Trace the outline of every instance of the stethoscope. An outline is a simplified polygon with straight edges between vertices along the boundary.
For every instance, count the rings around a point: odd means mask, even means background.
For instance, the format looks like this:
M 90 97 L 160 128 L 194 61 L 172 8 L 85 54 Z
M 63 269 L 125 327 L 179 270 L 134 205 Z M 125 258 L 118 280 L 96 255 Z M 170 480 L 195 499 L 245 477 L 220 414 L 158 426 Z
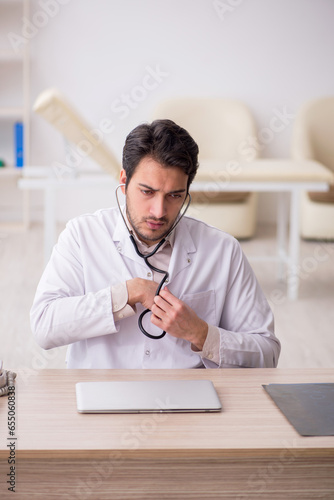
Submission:
M 118 195 L 118 189 L 126 185 L 124 184 L 119 184 L 116 188 L 115 193 L 116 201 L 121 215 L 125 225 L 129 233 L 130 239 L 138 256 L 143 258 L 148 267 L 153 271 L 157 272 L 164 275 L 160 283 L 157 288 L 155 295 L 159 295 L 161 289 L 169 276 L 169 272 L 156 268 L 147 260 L 154 255 L 165 242 L 167 238 L 175 228 L 185 214 L 191 202 L 191 196 L 189 192 L 187 193 L 188 201 L 184 209 L 182 214 L 178 216 L 176 220 L 172 226 L 162 239 L 156 246 L 153 251 L 148 254 L 144 254 L 139 251 L 137 244 L 133 235 L 133 231 L 129 228 L 124 216 L 119 202 Z M 143 319 L 146 314 L 151 312 L 150 309 L 145 309 L 140 315 L 138 319 L 138 324 L 139 328 L 144 335 L 151 339 L 161 339 L 166 335 L 166 331 L 164 331 L 159 335 L 152 335 L 145 330 L 143 326 Z

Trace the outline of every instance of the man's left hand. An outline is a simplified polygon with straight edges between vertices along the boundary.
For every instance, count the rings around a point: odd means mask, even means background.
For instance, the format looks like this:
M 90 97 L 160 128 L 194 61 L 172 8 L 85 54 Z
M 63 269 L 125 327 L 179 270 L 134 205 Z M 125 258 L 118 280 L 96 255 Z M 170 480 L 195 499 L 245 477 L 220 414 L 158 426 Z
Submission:
M 196 313 L 185 303 L 177 298 L 165 287 L 154 299 L 154 303 L 151 309 L 152 313 L 151 318 L 151 322 L 172 336 L 190 341 L 198 350 L 202 350 L 208 331 L 208 326 L 206 322 L 198 317 Z

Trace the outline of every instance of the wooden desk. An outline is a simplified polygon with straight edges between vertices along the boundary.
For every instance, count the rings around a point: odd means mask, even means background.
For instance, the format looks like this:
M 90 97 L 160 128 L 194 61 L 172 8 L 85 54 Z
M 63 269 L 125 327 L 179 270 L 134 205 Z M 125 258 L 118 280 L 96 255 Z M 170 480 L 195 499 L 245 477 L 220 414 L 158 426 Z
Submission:
M 7 397 L 0 398 L 0 486 L 1 498 L 38 498 L 51 500 L 60 498 L 97 499 L 190 499 L 257 499 L 289 499 L 309 500 L 334 498 L 334 437 L 301 437 L 288 422 L 264 391 L 262 383 L 334 382 L 334 370 L 223 369 L 212 370 L 45 370 L 28 375 L 27 380 L 19 373 L 16 385 L 16 494 L 10 497 L 5 483 L 9 467 L 7 460 L 9 453 L 7 419 Z M 223 405 L 223 412 L 216 414 L 146 414 L 110 415 L 77 414 L 74 384 L 79 381 L 102 380 L 140 380 L 149 379 L 212 379 Z

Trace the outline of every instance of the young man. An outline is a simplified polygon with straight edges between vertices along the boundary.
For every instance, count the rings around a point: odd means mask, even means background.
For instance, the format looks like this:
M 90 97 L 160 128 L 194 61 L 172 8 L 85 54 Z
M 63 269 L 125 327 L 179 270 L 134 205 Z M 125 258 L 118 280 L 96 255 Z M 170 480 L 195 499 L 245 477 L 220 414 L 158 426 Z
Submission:
M 153 123 L 138 126 L 127 137 L 123 151 L 123 168 L 120 175 L 121 188 L 126 196 L 126 204 L 121 213 L 117 208 L 106 209 L 73 219 L 62 233 L 39 283 L 31 313 L 32 330 L 40 346 L 46 349 L 68 344 L 67 363 L 68 368 L 173 368 L 276 367 L 280 351 L 280 343 L 274 334 L 273 315 L 248 262 L 245 258 L 238 242 L 231 236 L 198 220 L 187 217 L 179 219 L 182 208 L 187 201 L 189 188 L 198 168 L 198 147 L 187 131 L 169 120 L 157 120 Z M 152 311 L 143 318 L 144 329 L 153 337 L 159 337 L 162 331 L 168 332 L 161 339 L 151 338 L 143 334 L 138 325 L 138 317 L 146 309 Z M 139 254 L 150 254 L 165 236 L 166 240 L 148 260 L 151 268 Z M 164 271 L 168 271 L 168 279 L 157 296 L 156 291 Z M 129 237 L 129 232 L 134 237 L 137 249 Z

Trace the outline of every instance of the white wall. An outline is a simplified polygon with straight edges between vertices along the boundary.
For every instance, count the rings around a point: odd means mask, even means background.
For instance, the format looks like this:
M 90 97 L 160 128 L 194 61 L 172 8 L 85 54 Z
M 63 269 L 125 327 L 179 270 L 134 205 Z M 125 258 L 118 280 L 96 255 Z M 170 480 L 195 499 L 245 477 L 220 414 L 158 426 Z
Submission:
M 294 113 L 305 100 L 332 94 L 334 90 L 334 69 L 333 60 L 334 32 L 333 28 L 334 4 L 331 0 L 189 0 L 31 0 L 31 23 L 41 26 L 34 30 L 30 40 L 32 61 L 31 70 L 33 102 L 39 93 L 49 87 L 58 87 L 96 128 L 105 117 L 112 121 L 115 130 L 105 135 L 105 140 L 120 159 L 125 135 L 140 122 L 148 120 L 154 105 L 161 99 L 172 96 L 215 96 L 241 99 L 249 105 L 257 122 L 260 140 L 265 139 L 261 156 L 288 157 Z M 32 119 L 32 137 L 31 162 L 36 165 L 51 165 L 56 161 L 64 161 L 63 141 L 59 134 L 36 114 Z M 109 196 L 105 193 L 91 200 L 89 205 L 86 197 L 62 198 L 59 217 L 66 218 L 84 210 L 109 204 Z M 260 202 L 259 220 L 267 221 L 273 218 L 272 197 L 263 195 Z M 271 119 L 280 113 L 285 115 L 283 130 L 268 135 Z M 159 77 L 148 76 L 157 70 Z M 39 204 L 39 198 L 35 196 L 35 203 Z

